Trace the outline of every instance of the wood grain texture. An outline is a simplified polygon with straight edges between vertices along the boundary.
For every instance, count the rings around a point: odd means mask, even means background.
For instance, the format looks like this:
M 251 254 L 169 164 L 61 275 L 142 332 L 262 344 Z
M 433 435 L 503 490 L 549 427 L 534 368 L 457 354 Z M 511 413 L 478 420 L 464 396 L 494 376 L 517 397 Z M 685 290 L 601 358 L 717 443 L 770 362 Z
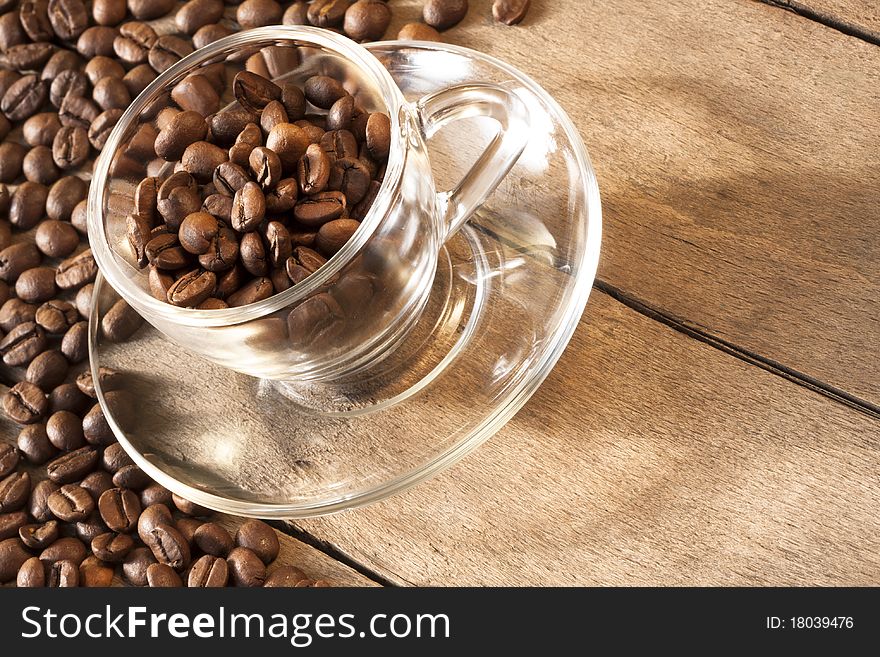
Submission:
M 369 508 L 298 523 L 304 529 L 397 583 L 423 585 L 868 585 L 880 582 L 880 424 L 871 418 L 686 337 L 631 310 L 597 291 L 567 353 L 536 395 L 504 429 L 479 450 L 433 480 Z
M 880 404 L 880 371 L 875 357 L 880 331 L 880 239 L 880 149 L 880 48 L 804 18 L 757 2 L 677 0 L 653 4 L 626 0 L 563 0 L 534 4 L 522 26 L 493 25 L 489 0 L 473 1 L 467 20 L 445 33 L 445 39 L 503 58 L 538 80 L 572 117 L 591 153 L 602 193 L 605 224 L 600 279 L 674 318 L 872 402 Z M 395 14 L 395 26 L 417 16 L 417 3 L 406 2 Z
M 871 41 L 876 44 L 880 44 L 880 6 L 872 0 L 756 0 L 791 10 L 809 18 L 820 21 L 826 24 Z

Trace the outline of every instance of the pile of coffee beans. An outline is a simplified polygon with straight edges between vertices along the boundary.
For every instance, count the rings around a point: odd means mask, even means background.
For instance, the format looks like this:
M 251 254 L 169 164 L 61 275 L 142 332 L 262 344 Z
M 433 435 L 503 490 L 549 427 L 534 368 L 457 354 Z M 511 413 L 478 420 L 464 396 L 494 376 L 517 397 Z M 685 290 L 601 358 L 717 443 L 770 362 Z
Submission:
M 128 241 L 138 266 L 147 267 L 153 296 L 176 306 L 215 309 L 254 303 L 296 285 L 319 268 L 348 241 L 371 206 L 380 187 L 390 147 L 392 123 L 385 113 L 363 111 L 336 78 L 313 75 L 302 87 L 292 82 L 278 84 L 246 69 L 236 74 L 232 84 L 236 105 L 216 114 L 216 101 L 206 106 L 195 77 L 204 79 L 204 72 L 185 79 L 170 92 L 180 108 L 165 108 L 159 116 L 153 151 L 175 167 L 168 177 L 146 176 L 136 188 L 133 212 L 127 217 Z

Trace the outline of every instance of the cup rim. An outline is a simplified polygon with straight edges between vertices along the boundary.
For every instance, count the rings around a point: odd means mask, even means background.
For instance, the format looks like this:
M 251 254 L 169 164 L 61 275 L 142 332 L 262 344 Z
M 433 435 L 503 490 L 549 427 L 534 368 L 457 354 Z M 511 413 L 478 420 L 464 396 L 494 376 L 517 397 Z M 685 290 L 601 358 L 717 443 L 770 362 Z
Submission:
M 323 29 L 307 26 L 270 26 L 243 31 L 222 38 L 191 53 L 164 71 L 145 88 L 123 113 L 110 135 L 96 162 L 88 196 L 87 222 L 89 239 L 96 262 L 110 285 L 128 302 L 137 309 L 181 325 L 197 327 L 215 327 L 241 323 L 268 315 L 295 304 L 318 291 L 347 264 L 352 260 L 372 236 L 382 217 L 380 209 L 388 207 L 399 187 L 405 156 L 400 123 L 400 111 L 407 103 L 389 72 L 370 51 L 348 38 Z M 121 144 L 123 135 L 140 120 L 140 116 L 150 100 L 174 79 L 228 50 L 240 49 L 264 40 L 297 40 L 329 50 L 351 61 L 370 78 L 382 96 L 390 118 L 392 139 L 384 178 L 373 204 L 357 230 L 344 246 L 317 271 L 301 283 L 261 301 L 239 307 L 209 310 L 179 307 L 157 299 L 122 271 L 121 256 L 110 247 L 104 223 L 104 197 L 111 163 Z

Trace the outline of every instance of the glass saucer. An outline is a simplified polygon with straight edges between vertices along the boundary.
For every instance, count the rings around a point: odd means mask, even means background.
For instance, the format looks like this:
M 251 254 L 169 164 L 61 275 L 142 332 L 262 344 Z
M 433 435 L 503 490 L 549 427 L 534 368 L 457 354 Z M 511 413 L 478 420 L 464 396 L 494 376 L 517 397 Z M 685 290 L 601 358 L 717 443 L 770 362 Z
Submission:
M 90 326 L 90 352 L 93 375 L 105 366 L 122 372 L 112 383 L 132 394 L 136 402 L 126 418 L 113 416 L 100 385 L 95 388 L 113 430 L 134 461 L 158 482 L 187 499 L 220 511 L 244 516 L 292 518 L 325 514 L 376 501 L 429 477 L 464 456 L 501 428 L 528 400 L 556 363 L 580 320 L 598 264 L 601 224 L 598 188 L 588 156 L 576 129 L 555 101 L 527 76 L 494 58 L 463 48 L 444 44 L 385 42 L 367 46 L 386 65 L 408 100 L 456 83 L 497 82 L 516 90 L 530 110 L 531 137 L 521 159 L 491 197 L 443 250 L 428 305 L 392 356 L 358 380 L 316 390 L 254 379 L 191 355 L 146 323 L 128 343 L 107 342 L 99 328 L 103 316 L 117 296 L 100 276 L 96 284 Z M 451 188 L 483 150 L 496 131 L 491 120 L 469 119 L 431 137 L 429 149 L 438 189 Z

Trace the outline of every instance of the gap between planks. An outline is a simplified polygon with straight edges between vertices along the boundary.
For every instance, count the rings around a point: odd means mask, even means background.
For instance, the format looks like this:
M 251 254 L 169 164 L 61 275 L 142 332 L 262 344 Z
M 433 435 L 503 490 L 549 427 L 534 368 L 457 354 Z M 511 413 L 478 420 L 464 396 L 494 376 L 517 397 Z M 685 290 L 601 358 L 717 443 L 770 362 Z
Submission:
M 875 45 L 880 45 L 880 34 L 842 18 L 817 10 L 804 3 L 797 0 L 754 0 L 754 1 L 791 12 L 807 19 L 821 24 L 847 35 Z

